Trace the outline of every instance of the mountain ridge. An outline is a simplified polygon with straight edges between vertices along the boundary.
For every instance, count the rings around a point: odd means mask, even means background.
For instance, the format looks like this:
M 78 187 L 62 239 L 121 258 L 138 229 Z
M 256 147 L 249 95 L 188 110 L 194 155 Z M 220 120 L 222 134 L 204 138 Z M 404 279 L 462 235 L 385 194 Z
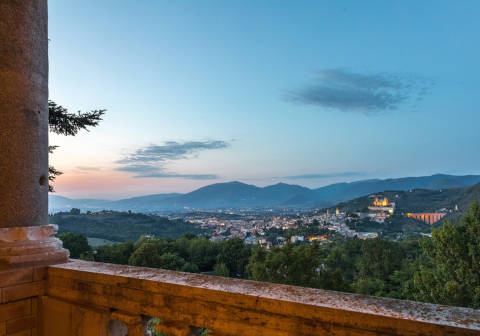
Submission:
M 469 175 L 459 176 L 443 174 L 435 174 L 430 176 L 410 177 L 382 179 L 374 179 L 337 183 L 313 189 L 298 185 L 280 182 L 276 184 L 262 187 L 235 181 L 211 184 L 185 194 L 171 193 L 140 196 L 113 201 L 92 199 L 71 199 L 58 195 L 49 195 L 50 205 L 49 212 L 67 211 L 72 208 L 79 208 L 83 211 L 114 210 L 122 211 L 131 210 L 137 212 L 166 212 L 198 209 L 203 210 L 208 210 L 230 208 L 254 208 L 277 207 L 306 208 L 321 208 L 330 206 L 340 202 L 375 193 L 391 190 L 427 189 L 434 190 L 470 186 L 480 182 L 480 175 Z

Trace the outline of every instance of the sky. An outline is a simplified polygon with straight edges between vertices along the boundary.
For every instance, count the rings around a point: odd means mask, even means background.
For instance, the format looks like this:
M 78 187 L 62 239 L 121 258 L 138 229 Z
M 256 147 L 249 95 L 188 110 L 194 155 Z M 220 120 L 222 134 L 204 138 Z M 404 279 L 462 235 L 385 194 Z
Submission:
M 459 175 L 480 173 L 479 133 L 480 46 L 478 42 L 480 1 L 408 1 L 285 1 L 273 0 L 213 1 L 49 0 L 49 19 L 50 99 L 74 112 L 101 109 L 108 110 L 99 126 L 72 137 L 50 134 L 50 144 L 60 146 L 50 158 L 50 163 L 65 173 L 55 181 L 56 193 L 69 197 L 118 199 L 138 195 L 174 192 L 187 192 L 208 184 L 231 181 L 240 181 L 261 186 L 282 182 L 302 185 L 313 188 L 337 182 L 446 173 Z

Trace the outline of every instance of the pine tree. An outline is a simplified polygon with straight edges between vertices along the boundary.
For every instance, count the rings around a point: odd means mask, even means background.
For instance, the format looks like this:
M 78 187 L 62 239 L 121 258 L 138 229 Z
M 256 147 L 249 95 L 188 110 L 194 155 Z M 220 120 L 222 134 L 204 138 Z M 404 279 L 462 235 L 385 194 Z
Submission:
M 76 113 L 69 113 L 67 109 L 60 105 L 57 105 L 54 101 L 49 101 L 49 128 L 51 132 L 61 135 L 70 136 L 75 136 L 79 131 L 84 130 L 88 131 L 88 127 L 96 127 L 102 119 L 103 114 L 107 111 L 104 109 L 88 111 L 83 113 L 79 111 Z M 56 177 L 63 173 L 52 166 L 49 166 L 49 181 L 51 182 L 49 186 L 49 192 L 55 192 L 52 184 Z M 49 146 L 49 152 L 51 155 L 58 146 Z

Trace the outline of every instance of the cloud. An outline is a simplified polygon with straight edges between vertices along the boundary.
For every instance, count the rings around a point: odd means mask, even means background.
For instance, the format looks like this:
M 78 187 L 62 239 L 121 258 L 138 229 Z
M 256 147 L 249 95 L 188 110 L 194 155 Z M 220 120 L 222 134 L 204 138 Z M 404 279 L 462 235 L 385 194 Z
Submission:
M 416 106 L 428 92 L 433 83 L 428 80 L 414 76 L 405 76 L 382 73 L 357 73 L 342 69 L 327 69 L 319 72 L 315 83 L 300 89 L 291 91 L 285 95 L 285 99 L 293 103 L 321 106 L 326 108 L 348 112 L 358 112 L 367 115 L 373 115 L 397 109 L 404 104 L 411 102 Z
M 308 174 L 298 175 L 288 176 L 284 176 L 284 178 L 289 179 L 324 179 L 328 178 L 347 177 L 358 177 L 365 176 L 366 174 L 362 172 L 340 172 L 338 173 L 330 173 Z
M 198 180 L 218 179 L 219 177 L 214 174 L 183 174 L 166 171 L 166 165 L 173 161 L 197 157 L 201 151 L 227 148 L 231 145 L 227 141 L 216 140 L 214 141 L 192 141 L 180 143 L 173 141 L 167 142 L 162 145 L 157 145 L 153 144 L 143 148 L 138 149 L 115 162 L 120 165 L 116 170 L 131 173 L 137 178 L 178 178 Z

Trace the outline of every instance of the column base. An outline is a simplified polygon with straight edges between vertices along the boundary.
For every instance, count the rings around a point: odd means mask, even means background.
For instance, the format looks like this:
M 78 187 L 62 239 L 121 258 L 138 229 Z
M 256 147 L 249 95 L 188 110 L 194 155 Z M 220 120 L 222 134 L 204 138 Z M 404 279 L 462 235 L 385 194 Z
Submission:
M 48 224 L 50 225 L 23 227 L 0 228 L 0 270 L 4 270 L 28 267 L 49 265 L 63 263 L 68 261 L 69 251 L 61 247 L 63 242 L 54 236 L 58 229 L 58 225 Z

